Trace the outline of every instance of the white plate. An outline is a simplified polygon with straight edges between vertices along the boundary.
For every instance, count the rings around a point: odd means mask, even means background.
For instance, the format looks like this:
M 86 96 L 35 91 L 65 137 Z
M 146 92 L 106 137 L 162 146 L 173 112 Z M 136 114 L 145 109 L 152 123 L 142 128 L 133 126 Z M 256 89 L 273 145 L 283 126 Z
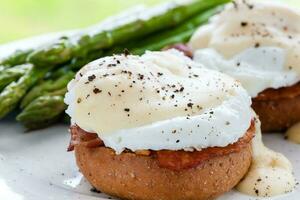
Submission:
M 70 137 L 66 125 L 60 125 L 47 129 L 28 133 L 24 133 L 22 127 L 11 120 L 0 122 L 0 200 L 64 200 L 68 199 L 77 200 L 98 200 L 109 199 L 103 194 L 99 194 L 90 192 L 91 187 L 81 175 L 76 166 L 73 153 L 68 153 L 66 150 Z M 283 153 L 292 161 L 297 179 L 300 180 L 300 145 L 293 144 L 283 139 L 283 136 L 279 134 L 272 134 L 263 136 L 267 146 L 271 147 L 275 150 Z M 233 191 L 219 198 L 223 200 L 230 200 L 234 199 L 245 200 L 258 199 L 256 198 L 243 195 L 235 191 Z M 277 197 L 272 199 L 289 200 L 300 200 L 300 192 L 299 187 L 294 192 L 286 195 Z
M 12 120 L 0 121 L 0 200 L 99 200 L 110 199 L 107 195 L 90 192 L 91 187 L 81 175 L 75 163 L 73 154 L 66 151 L 69 140 L 69 135 L 67 131 L 67 126 L 62 125 L 43 130 L 28 133 L 24 133 L 22 127 Z M 266 145 L 277 151 L 285 154 L 293 163 L 296 178 L 300 181 L 300 145 L 293 144 L 283 140 L 282 135 L 276 134 L 264 136 Z M 43 36 L 6 45 L 0 46 L 0 57 L 6 55 L 17 48 L 37 46 L 42 42 L 58 37 L 61 34 L 52 34 L 49 36 Z M 247 196 L 233 191 L 222 196 L 219 200 L 230 200 L 234 199 L 243 200 L 255 200 L 260 198 Z M 294 192 L 289 194 L 272 198 L 278 200 L 300 200 L 300 192 L 299 187 Z

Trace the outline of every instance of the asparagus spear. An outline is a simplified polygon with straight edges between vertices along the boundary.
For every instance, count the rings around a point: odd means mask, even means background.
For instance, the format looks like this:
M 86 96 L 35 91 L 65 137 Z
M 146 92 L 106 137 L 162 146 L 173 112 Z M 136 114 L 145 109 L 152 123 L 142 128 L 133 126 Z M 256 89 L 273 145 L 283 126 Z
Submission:
M 156 50 L 160 50 L 165 47 L 171 44 L 181 43 L 184 42 L 188 41 L 192 34 L 193 34 L 194 30 L 188 30 L 176 36 L 168 38 L 165 40 L 161 41 L 157 43 L 150 44 L 150 45 L 139 48 L 136 48 L 130 51 L 133 54 L 139 55 L 143 54 L 146 50 L 150 50 L 152 51 Z
M 110 47 L 116 44 L 126 45 L 122 44 L 132 39 L 137 39 L 144 35 L 151 33 L 149 30 L 155 31 L 175 25 L 196 14 L 191 12 L 194 8 L 189 8 L 188 16 L 182 9 L 171 9 L 166 14 L 170 17 L 165 17 L 161 15 L 142 21 L 136 21 L 109 31 L 101 31 L 97 34 L 92 36 L 82 36 L 76 43 L 71 42 L 70 38 L 63 37 L 55 44 L 36 51 L 30 55 L 28 60 L 34 62 L 38 63 L 38 67 L 48 64 L 51 66 L 60 65 L 67 62 L 67 65 L 51 75 L 51 78 L 56 78 L 69 70 L 75 70 L 87 63 L 103 55 L 103 51 L 98 49 Z M 23 102 L 21 106 L 25 108 L 21 114 L 16 118 L 29 128 L 40 128 L 56 121 L 65 108 L 63 101 L 63 95 L 65 92 L 65 87 L 61 88 L 51 88 L 49 83 L 49 88 L 45 87 L 46 88 L 33 89 Z M 203 23 L 206 18 L 202 15 L 191 19 L 179 27 L 172 30 L 157 34 L 144 41 L 139 45 L 133 44 L 128 44 L 132 49 L 133 53 L 141 54 L 146 50 L 158 50 L 170 44 L 186 41 L 194 31 L 196 26 Z M 45 75 L 50 68 L 42 68 L 43 74 L 39 76 L 34 73 L 36 66 L 30 72 L 30 77 L 27 72 L 23 77 L 7 86 L 0 95 L 0 118 L 14 108 L 27 90 Z M 194 4 L 200 5 L 204 8 L 214 5 L 221 4 L 229 0 L 196 0 Z M 175 21 L 174 25 L 172 20 L 167 23 L 166 19 L 174 19 L 170 16 L 176 17 L 176 13 L 180 15 L 181 21 Z M 20 95 L 12 94 L 15 88 L 22 91 Z M 186 9 L 193 4 L 188 4 Z M 158 24 L 162 19 L 162 25 Z M 207 14 L 208 17 L 213 14 Z M 140 31 L 142 33 L 135 33 Z
M 75 73 L 71 71 L 68 71 L 67 73 L 60 77 L 56 79 L 52 79 L 44 81 L 41 82 L 41 83 L 30 90 L 23 99 L 20 106 L 23 109 L 32 102 L 32 101 L 40 96 L 43 96 L 61 89 L 65 89 L 69 81 L 74 77 Z
M 147 50 L 151 50 L 153 51 L 160 50 L 164 47 L 171 44 L 187 42 L 197 28 L 208 21 L 210 17 L 214 15 L 221 10 L 224 6 L 219 6 L 214 8 L 213 8 L 203 12 L 196 16 L 188 20 L 184 23 L 174 29 L 168 30 L 154 35 L 146 38 L 141 41 L 137 42 L 135 41 L 122 47 L 116 47 L 108 51 L 105 55 L 111 55 L 115 53 L 121 53 L 125 48 L 129 49 L 132 54 L 141 55 Z
M 102 50 L 97 50 L 92 52 L 91 52 L 85 57 L 75 57 L 72 59 L 70 64 L 68 65 L 67 65 L 70 69 L 78 71 L 76 70 L 78 70 L 82 67 L 90 62 L 99 58 L 103 56 L 104 55 L 104 51 Z
M 24 65 L 19 65 L 11 68 L 3 69 L 0 74 L 0 92 L 4 88 L 10 83 L 14 81 L 15 81 L 26 73 L 32 66 L 31 64 L 26 64 Z
M 17 120 L 23 124 L 26 128 L 30 130 L 43 128 L 48 126 L 56 122 L 60 119 L 61 114 L 63 113 L 66 108 L 66 106 L 64 103 L 64 96 L 62 95 L 44 95 L 46 96 L 41 96 L 36 99 L 32 102 L 17 116 Z
M 31 50 L 18 50 L 13 53 L 13 54 L 8 57 L 3 59 L 4 60 L 0 61 L 0 65 L 2 65 L 6 67 L 10 67 L 23 64 L 26 63 L 27 56 L 34 50 L 29 49 Z
M 49 72 L 45 77 L 45 80 L 55 80 L 65 75 L 66 74 L 68 74 L 70 72 L 76 73 L 74 72 L 73 72 L 69 65 L 65 65 L 67 66 L 61 67 L 59 68 L 54 71 Z
M 68 61 L 73 57 L 83 57 L 88 54 L 88 52 L 100 49 L 109 48 L 113 46 L 127 42 L 161 30 L 176 26 L 199 12 L 228 1 L 229 0 L 195 0 L 190 3 L 175 5 L 164 13 L 159 13 L 153 16 L 142 16 L 134 21 L 109 30 L 104 30 L 102 29 L 93 35 L 88 35 L 88 34 L 81 36 L 76 40 L 66 37 L 62 38 L 56 43 L 33 52 L 29 57 L 29 61 L 37 66 L 52 65 L 56 65 L 64 63 Z M 155 12 L 154 10 L 150 10 L 149 13 Z
M 4 117 L 18 105 L 18 103 L 28 90 L 30 88 L 39 80 L 43 77 L 44 77 L 47 72 L 49 69 L 48 68 L 38 69 L 33 66 L 32 65 L 31 69 L 26 72 L 24 76 L 23 76 L 18 80 L 11 83 L 7 86 L 4 89 L 0 94 L 0 119 Z
M 216 13 L 220 11 L 221 7 L 217 7 L 206 11 L 195 17 L 187 21 L 187 22 L 180 26 L 170 31 L 166 31 L 160 34 L 147 38 L 138 44 L 139 45 L 129 50 L 133 54 L 141 55 L 142 54 L 147 50 L 153 50 L 151 51 L 159 50 L 171 44 L 182 43 L 187 42 L 199 26 L 207 22 L 211 16 L 215 15 Z
M 56 65 L 65 63 L 71 59 L 72 53 L 72 45 L 68 37 L 61 37 L 58 41 L 53 44 L 49 46 L 42 47 L 36 50 L 28 56 L 28 60 L 29 62 L 34 64 L 37 66 L 42 66 Z

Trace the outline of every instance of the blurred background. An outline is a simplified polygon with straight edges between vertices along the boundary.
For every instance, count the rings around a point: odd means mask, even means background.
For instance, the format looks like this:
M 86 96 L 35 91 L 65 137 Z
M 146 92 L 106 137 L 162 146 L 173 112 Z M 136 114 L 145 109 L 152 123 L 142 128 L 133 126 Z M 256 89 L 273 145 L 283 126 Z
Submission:
M 117 13 L 129 7 L 140 4 L 153 5 L 161 2 L 165 2 L 169 0 L 0 0 L 0 44 L 18 39 L 40 34 L 45 33 L 86 27 L 99 22 L 106 17 Z M 282 1 L 294 6 L 300 6 L 300 0 L 277 0 Z M 268 0 L 272 2 L 276 0 Z

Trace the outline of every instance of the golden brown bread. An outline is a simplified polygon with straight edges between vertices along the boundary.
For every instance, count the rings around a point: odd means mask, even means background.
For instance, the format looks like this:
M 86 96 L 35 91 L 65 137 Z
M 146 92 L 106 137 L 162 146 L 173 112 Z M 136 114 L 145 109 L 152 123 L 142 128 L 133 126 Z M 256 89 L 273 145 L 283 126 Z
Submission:
M 94 187 L 103 192 L 123 199 L 142 200 L 201 200 L 212 199 L 231 189 L 241 180 L 248 170 L 252 160 L 251 149 L 251 142 L 238 152 L 222 156 L 214 157 L 204 162 L 196 167 L 179 171 L 175 171 L 158 166 L 158 159 L 152 156 L 144 156 L 133 153 L 123 153 L 117 156 L 113 150 L 105 147 L 89 148 L 82 144 L 75 145 L 75 149 L 76 161 L 81 171 L 87 179 Z
M 252 100 L 253 101 L 252 106 L 255 111 L 259 117 L 261 122 L 261 126 L 262 132 L 279 132 L 284 131 L 296 123 L 300 121 L 300 83 L 294 85 L 289 87 L 285 87 L 277 89 L 268 89 L 260 93 L 257 97 Z

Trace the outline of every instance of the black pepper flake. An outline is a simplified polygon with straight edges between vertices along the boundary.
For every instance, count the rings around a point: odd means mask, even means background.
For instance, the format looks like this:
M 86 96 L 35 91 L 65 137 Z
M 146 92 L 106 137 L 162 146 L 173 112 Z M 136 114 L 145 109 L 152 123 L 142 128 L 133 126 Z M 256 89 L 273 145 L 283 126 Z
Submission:
M 208 112 L 211 114 L 214 114 L 214 112 L 212 111 Z
M 241 22 L 241 26 L 244 27 L 248 25 L 248 23 L 246 22 Z
M 202 109 L 204 109 L 199 105 L 197 105 L 197 108 L 201 110 Z
M 164 74 L 160 72 L 157 73 L 158 76 L 162 76 Z
M 129 108 L 125 108 L 124 110 L 125 112 L 129 112 L 131 110 Z
M 110 92 L 107 93 L 109 94 L 107 95 L 112 96 Z
M 176 133 L 177 130 L 176 129 L 172 131 L 172 133 Z
M 94 75 L 88 76 L 88 80 L 91 82 L 92 81 L 97 77 L 93 74 Z
M 102 192 L 98 190 L 94 187 L 89 190 L 92 192 L 96 193 L 100 193 Z
M 255 189 L 255 192 L 258 197 L 259 195 L 259 190 L 257 189 Z
M 184 91 L 184 87 L 181 87 L 179 91 L 182 92 Z
M 78 104 L 81 103 L 82 99 L 80 98 L 78 98 L 77 101 Z
M 108 64 L 107 67 L 115 67 L 117 65 L 115 64 Z
M 176 140 L 176 143 L 179 143 L 180 141 L 181 140 Z
M 139 80 L 143 80 L 144 79 L 144 75 L 140 74 L 138 74 L 139 77 L 138 78 Z
M 103 91 L 97 88 L 94 88 L 93 91 L 95 94 L 101 93 Z
M 187 106 L 191 108 L 193 107 L 193 103 L 188 103 Z
M 240 66 L 241 63 L 239 62 L 235 65 Z
M 126 47 L 123 52 L 126 58 L 128 55 L 130 55 L 130 53 L 128 49 Z
M 253 47 L 258 48 L 260 47 L 260 44 L 259 43 L 255 43 L 255 46 Z
M 173 94 L 169 97 L 173 99 L 174 99 L 175 95 Z
M 117 64 L 118 64 L 122 63 L 118 60 L 116 60 Z

